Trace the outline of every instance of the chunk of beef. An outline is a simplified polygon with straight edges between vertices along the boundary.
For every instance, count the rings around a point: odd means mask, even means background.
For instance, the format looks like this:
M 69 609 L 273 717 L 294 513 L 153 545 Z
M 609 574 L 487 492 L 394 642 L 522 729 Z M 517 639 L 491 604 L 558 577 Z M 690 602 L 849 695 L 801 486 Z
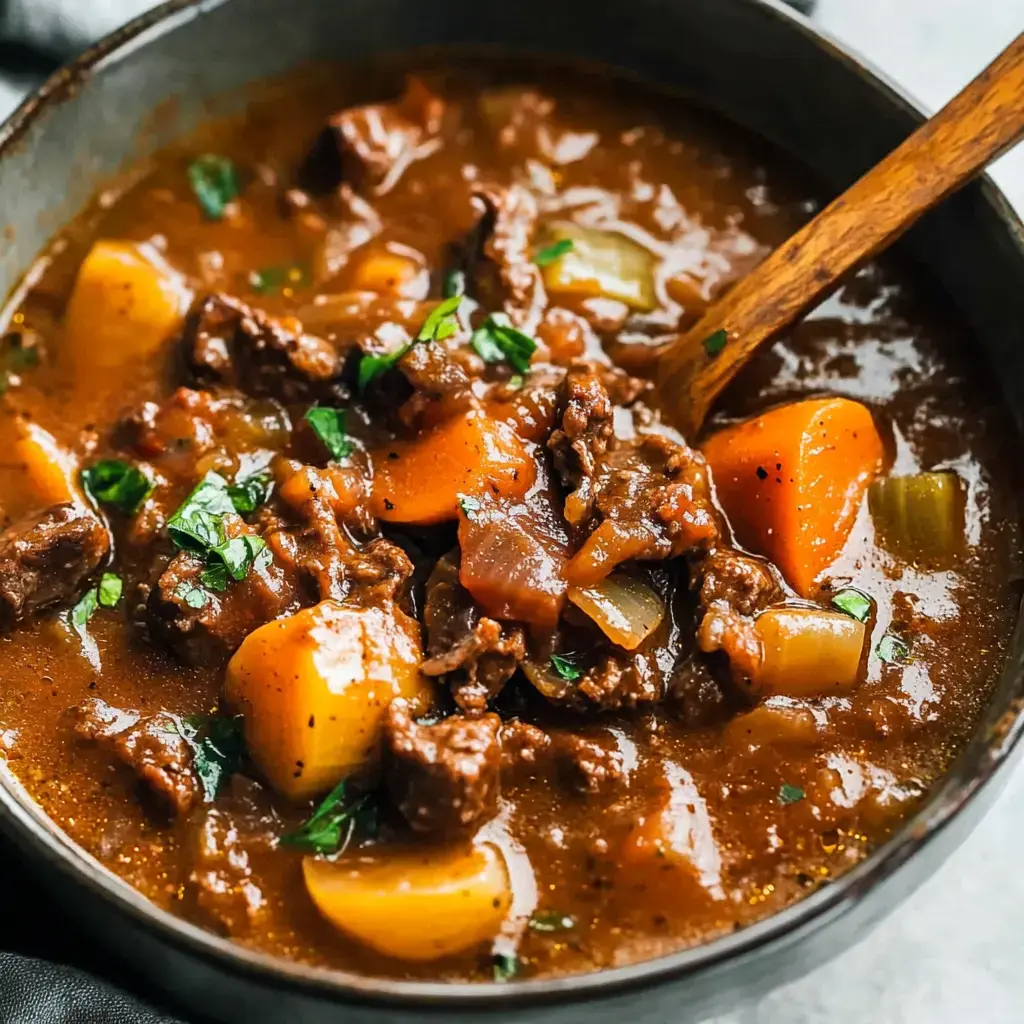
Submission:
M 762 560 L 742 554 L 726 547 L 713 552 L 701 565 L 703 576 L 700 593 L 701 604 L 707 608 L 720 603 L 724 603 L 743 615 L 752 615 L 766 607 L 779 598 L 780 588 L 769 564 Z
M 318 337 L 304 333 L 298 321 L 286 325 L 232 297 L 222 294 L 213 294 L 206 297 L 187 319 L 183 337 L 188 360 L 199 380 L 233 386 L 250 395 L 275 397 L 286 402 L 298 402 L 320 397 L 332 401 L 347 395 L 338 379 L 344 358 L 330 343 Z
M 194 665 L 215 665 L 223 663 L 254 629 L 298 607 L 304 596 L 293 575 L 277 564 L 257 559 L 243 580 L 231 582 L 224 591 L 213 591 L 202 584 L 205 562 L 188 552 L 178 552 L 160 574 L 148 597 L 145 608 L 145 616 L 149 632 L 153 640 L 171 649 L 184 663 Z
M 177 727 L 175 719 L 169 714 L 142 715 L 138 712 L 118 710 L 97 698 L 70 709 L 74 731 L 81 739 L 96 743 L 126 765 L 176 814 L 184 815 L 201 799 L 199 786 L 192 769 L 193 760 L 191 749 Z
M 110 538 L 107 530 L 97 517 L 84 507 L 74 503 L 63 503 L 51 507 L 41 514 L 27 518 L 11 526 L 0 538 L 0 628 L 8 629 L 17 621 L 51 605 L 76 598 L 86 582 L 106 560 L 110 551 Z
M 361 189 L 382 195 L 390 191 L 411 164 L 436 152 L 443 145 L 440 135 L 446 111 L 446 101 L 432 92 L 419 78 L 409 77 L 405 91 L 398 103 L 374 104 L 343 110 L 329 118 L 329 126 L 335 132 L 339 149 L 341 175 Z
M 505 188 L 485 187 L 474 193 L 474 197 L 482 206 L 484 213 L 479 233 L 483 239 L 483 260 L 478 267 L 476 290 L 486 308 L 493 309 L 502 306 L 515 327 L 532 332 L 542 316 L 547 300 L 540 272 L 532 258 L 532 242 L 538 218 L 537 202 L 532 193 L 522 185 L 514 184 Z
M 446 676 L 457 704 L 466 712 L 481 712 L 500 691 L 525 655 L 525 636 L 521 627 L 502 623 L 483 615 L 480 608 L 458 581 L 458 562 L 450 555 L 439 561 L 427 584 L 424 619 L 427 630 L 427 657 L 420 668 L 428 676 Z
M 704 457 L 684 444 L 658 433 L 649 433 L 631 442 L 615 442 L 604 455 L 596 459 L 595 469 L 566 500 L 566 519 L 586 536 L 569 573 L 580 581 L 600 579 L 619 563 L 628 560 L 661 560 L 710 549 L 719 537 L 719 518 L 711 494 Z
M 576 491 L 576 504 L 589 505 L 589 487 L 596 471 L 597 458 L 605 454 L 613 434 L 613 406 L 607 391 L 596 373 L 580 368 L 572 368 L 567 374 L 560 388 L 558 407 L 561 426 L 552 432 L 547 443 L 554 456 L 554 463 L 564 485 Z
M 722 652 L 727 656 L 732 675 L 738 682 L 755 676 L 762 660 L 762 644 L 754 625 L 753 619 L 740 613 L 723 601 L 711 606 L 702 620 L 698 632 L 698 644 L 704 653 Z
M 577 684 L 577 690 L 588 699 L 591 704 L 603 710 L 613 710 L 636 707 L 641 704 L 658 702 L 665 696 L 668 680 L 660 665 L 645 652 L 628 652 L 616 647 L 612 647 L 602 652 L 595 666 L 585 671 Z
M 420 725 L 415 722 L 405 701 L 397 700 L 390 705 L 384 720 L 384 775 L 393 800 L 414 831 L 449 837 L 472 832 L 496 813 L 499 789 L 500 750 L 498 738 L 500 719 L 494 713 L 472 718 L 457 714 L 432 725 Z
M 617 788 L 625 779 L 622 756 L 611 737 L 605 742 L 563 730 L 557 730 L 550 733 L 534 725 L 513 719 L 502 726 L 501 737 L 503 764 L 506 770 L 513 773 L 524 772 L 534 778 L 539 772 L 547 775 L 550 768 L 554 769 L 560 782 L 572 791 L 582 794 L 606 793 Z

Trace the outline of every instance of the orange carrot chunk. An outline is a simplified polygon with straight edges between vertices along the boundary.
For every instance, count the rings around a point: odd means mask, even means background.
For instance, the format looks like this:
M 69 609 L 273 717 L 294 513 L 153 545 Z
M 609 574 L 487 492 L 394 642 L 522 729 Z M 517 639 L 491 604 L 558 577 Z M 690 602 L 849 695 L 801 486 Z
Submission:
M 868 485 L 883 467 L 883 445 L 868 408 L 846 398 L 811 399 L 787 405 L 717 433 L 701 447 L 710 466 L 719 499 L 742 545 L 771 559 L 800 596 L 809 596 L 820 573 L 835 560 L 845 543 Z
M 474 411 L 444 422 L 411 441 L 397 441 L 372 454 L 375 469 L 370 506 L 377 517 L 392 522 L 426 525 L 456 519 L 461 498 L 489 493 L 499 497 L 520 498 L 534 485 L 536 466 L 527 444 L 508 426 Z

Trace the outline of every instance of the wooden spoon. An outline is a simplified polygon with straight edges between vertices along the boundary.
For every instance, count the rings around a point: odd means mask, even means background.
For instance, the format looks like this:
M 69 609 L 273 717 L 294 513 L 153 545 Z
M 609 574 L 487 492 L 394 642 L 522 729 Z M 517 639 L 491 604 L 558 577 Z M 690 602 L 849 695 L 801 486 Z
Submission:
M 1002 54 L 946 106 L 713 304 L 691 330 L 673 340 L 660 356 L 657 371 L 657 403 L 669 419 L 691 439 L 697 433 L 715 399 L 762 343 L 822 299 L 852 267 L 884 249 L 932 207 L 972 178 L 1024 135 L 1024 37 L 1021 33 Z

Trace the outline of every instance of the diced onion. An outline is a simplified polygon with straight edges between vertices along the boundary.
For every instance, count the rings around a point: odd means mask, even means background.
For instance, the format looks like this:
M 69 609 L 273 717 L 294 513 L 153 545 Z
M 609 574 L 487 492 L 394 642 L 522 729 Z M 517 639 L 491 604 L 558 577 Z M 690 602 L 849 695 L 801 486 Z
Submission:
M 648 251 L 623 235 L 614 231 L 586 228 L 571 222 L 559 222 L 548 227 L 540 244 L 547 246 L 563 241 L 571 242 L 573 247 L 542 269 L 546 289 L 554 295 L 570 295 L 582 298 L 602 298 L 622 301 L 635 310 L 647 313 L 657 305 L 654 283 L 654 258 Z
M 866 629 L 864 624 L 842 613 L 812 608 L 790 607 L 771 609 L 761 614 L 754 623 L 762 644 L 762 660 L 752 684 L 755 690 L 764 694 L 803 697 L 832 694 L 852 688 L 857 682 Z
M 665 604 L 652 589 L 638 579 L 619 573 L 614 573 L 592 587 L 569 587 L 568 598 L 595 622 L 610 640 L 628 650 L 634 650 L 658 627 L 665 615 Z
M 931 472 L 913 476 L 884 478 L 875 482 L 869 490 L 869 507 L 880 541 L 890 552 L 910 561 L 924 563 L 935 568 L 945 568 L 952 564 L 962 547 L 964 535 L 964 494 L 959 478 L 954 472 Z

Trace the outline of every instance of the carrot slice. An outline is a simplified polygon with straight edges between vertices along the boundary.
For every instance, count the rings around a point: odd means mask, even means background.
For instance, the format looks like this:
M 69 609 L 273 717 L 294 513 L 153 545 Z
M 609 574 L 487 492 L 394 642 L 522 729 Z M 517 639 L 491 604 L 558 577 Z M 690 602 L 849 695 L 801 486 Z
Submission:
M 460 497 L 490 493 L 500 497 L 520 498 L 532 487 L 536 476 L 536 466 L 527 444 L 508 426 L 474 411 L 436 426 L 412 441 L 397 441 L 373 454 L 375 473 L 371 497 L 371 508 L 377 517 L 388 521 L 424 525 L 457 519 Z
M 718 497 L 741 544 L 770 558 L 800 595 L 809 596 L 820 573 L 835 560 L 845 543 L 868 485 L 883 467 L 883 445 L 868 408 L 846 398 L 810 399 L 787 405 L 717 433 L 701 447 L 712 471 Z

